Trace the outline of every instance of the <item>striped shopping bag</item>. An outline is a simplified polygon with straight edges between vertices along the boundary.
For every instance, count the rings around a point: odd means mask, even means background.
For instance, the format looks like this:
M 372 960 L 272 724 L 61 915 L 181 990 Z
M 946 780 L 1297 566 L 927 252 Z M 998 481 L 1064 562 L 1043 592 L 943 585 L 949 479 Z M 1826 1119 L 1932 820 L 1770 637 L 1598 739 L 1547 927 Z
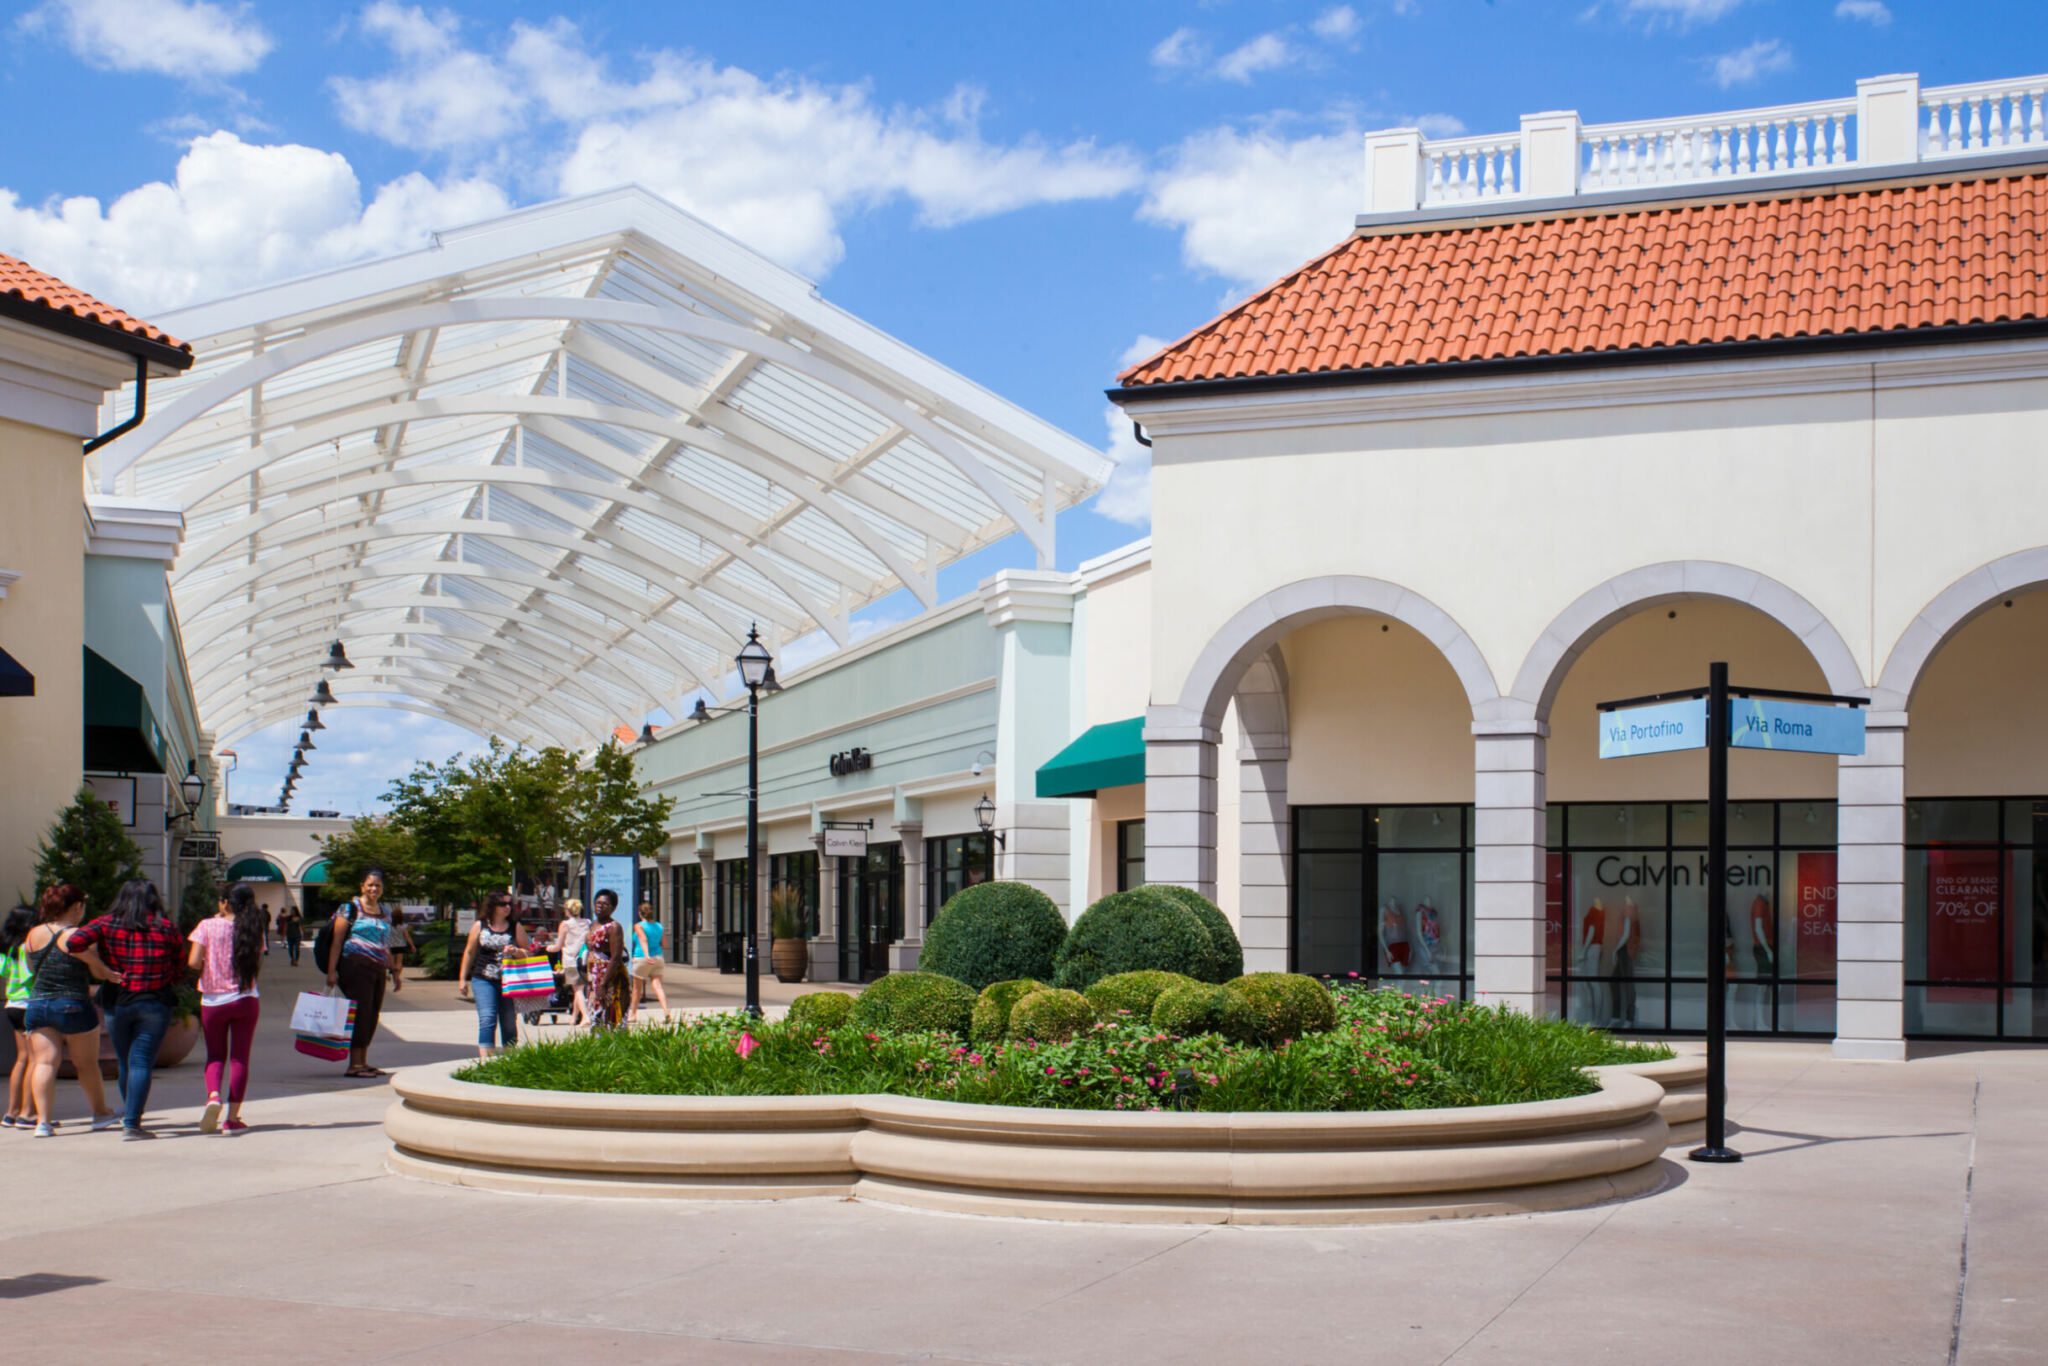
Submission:
M 554 977 L 549 961 L 545 956 L 508 957 L 501 962 L 500 986 L 502 994 L 524 1007 L 531 1008 L 545 1003 L 554 991 Z
M 348 1005 L 340 1031 L 336 1034 L 294 1030 L 294 1047 L 296 1052 L 327 1061 L 344 1061 L 348 1056 L 356 1015 L 355 1003 L 351 1001 Z

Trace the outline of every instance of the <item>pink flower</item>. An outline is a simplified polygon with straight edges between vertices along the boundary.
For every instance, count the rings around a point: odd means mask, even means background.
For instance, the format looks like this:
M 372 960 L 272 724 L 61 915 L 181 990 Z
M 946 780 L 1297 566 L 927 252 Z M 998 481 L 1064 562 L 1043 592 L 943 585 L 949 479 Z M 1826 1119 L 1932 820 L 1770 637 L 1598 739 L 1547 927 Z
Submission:
M 977 1053 L 968 1054 L 968 1060 L 971 1065 L 980 1066 L 983 1062 L 983 1058 L 981 1054 Z
M 1078 1071 L 1077 1075 L 1086 1077 L 1090 1073 L 1090 1069 L 1086 1067 L 1080 1067 Z
M 735 1046 L 735 1050 L 743 1061 L 749 1058 L 752 1052 L 760 1046 L 759 1042 L 748 1032 L 743 1032 Z
M 1055 1075 L 1055 1068 L 1049 1065 L 1044 1068 L 1045 1075 Z

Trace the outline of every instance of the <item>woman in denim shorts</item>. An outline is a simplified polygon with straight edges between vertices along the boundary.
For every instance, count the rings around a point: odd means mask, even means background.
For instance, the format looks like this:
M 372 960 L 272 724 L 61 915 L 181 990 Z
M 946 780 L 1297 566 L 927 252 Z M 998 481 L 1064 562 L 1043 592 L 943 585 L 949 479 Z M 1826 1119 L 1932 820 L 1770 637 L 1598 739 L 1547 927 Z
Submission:
M 32 980 L 24 1019 L 34 1056 L 29 1084 L 38 1120 L 35 1137 L 49 1137 L 55 1134 L 55 1082 L 62 1055 L 67 1051 L 93 1110 L 92 1129 L 108 1129 L 121 1122 L 121 1112 L 109 1110 L 99 1065 L 100 1016 L 89 998 L 94 978 L 119 980 L 92 948 L 76 956 L 66 948 L 85 911 L 83 892 L 71 884 L 60 884 L 45 891 L 41 900 L 41 923 L 29 933 L 23 945 Z

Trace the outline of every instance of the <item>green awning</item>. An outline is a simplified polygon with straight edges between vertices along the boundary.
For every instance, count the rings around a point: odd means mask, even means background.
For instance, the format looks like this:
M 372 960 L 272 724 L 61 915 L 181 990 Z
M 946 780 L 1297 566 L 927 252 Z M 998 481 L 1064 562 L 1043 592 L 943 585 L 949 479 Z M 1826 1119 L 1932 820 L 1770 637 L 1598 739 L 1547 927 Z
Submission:
M 323 885 L 329 881 L 329 862 L 325 859 L 321 859 L 309 866 L 302 875 L 300 880 L 303 885 Z
M 83 767 L 90 772 L 164 774 L 164 741 L 142 686 L 89 647 L 84 649 L 83 707 L 84 723 Z
M 1036 796 L 1042 798 L 1094 796 L 1099 789 L 1144 783 L 1143 716 L 1090 727 L 1036 771 Z
M 281 883 L 286 880 L 281 869 L 271 861 L 260 857 L 248 857 L 236 861 L 227 871 L 228 882 L 274 882 Z

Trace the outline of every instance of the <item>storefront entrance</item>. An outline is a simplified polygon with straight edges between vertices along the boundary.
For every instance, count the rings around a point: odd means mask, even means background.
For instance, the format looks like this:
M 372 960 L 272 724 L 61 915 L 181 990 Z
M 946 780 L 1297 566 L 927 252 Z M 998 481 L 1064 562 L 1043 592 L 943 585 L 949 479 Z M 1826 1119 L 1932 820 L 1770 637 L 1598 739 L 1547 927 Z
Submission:
M 902 937 L 904 926 L 902 851 L 900 843 L 871 845 L 863 858 L 842 858 L 837 861 L 839 914 L 840 980 L 854 982 L 870 982 L 889 972 L 888 947 Z
M 1472 899 L 1471 808 L 1463 806 L 1319 806 L 1293 808 L 1295 860 L 1292 963 L 1295 971 L 1337 979 L 1381 982 L 1415 994 L 1470 995 L 1469 922 Z

